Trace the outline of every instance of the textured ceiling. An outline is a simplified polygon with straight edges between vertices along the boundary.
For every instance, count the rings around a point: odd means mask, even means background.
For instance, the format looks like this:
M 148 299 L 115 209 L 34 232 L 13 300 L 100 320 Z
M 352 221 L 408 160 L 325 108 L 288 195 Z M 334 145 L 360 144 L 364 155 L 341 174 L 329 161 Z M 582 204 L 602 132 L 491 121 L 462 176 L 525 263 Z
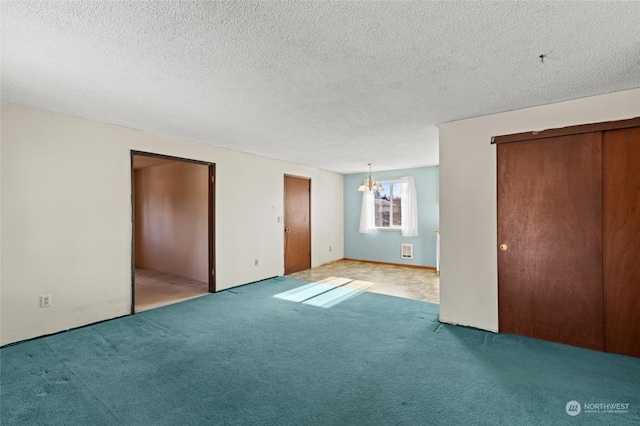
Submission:
M 2 100 L 242 151 L 344 173 L 367 171 L 366 162 L 374 162 L 373 171 L 438 164 L 437 123 L 640 87 L 640 2 L 305 2 L 279 1 L 259 2 L 155 1 L 107 2 L 82 1 L 2 2 Z

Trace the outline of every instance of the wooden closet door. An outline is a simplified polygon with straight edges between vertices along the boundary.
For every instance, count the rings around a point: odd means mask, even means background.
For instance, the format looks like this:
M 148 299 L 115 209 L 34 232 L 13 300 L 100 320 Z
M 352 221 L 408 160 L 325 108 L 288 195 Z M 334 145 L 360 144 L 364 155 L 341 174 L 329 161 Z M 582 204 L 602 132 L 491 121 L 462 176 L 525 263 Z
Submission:
M 603 351 L 602 217 L 602 169 L 601 132 L 501 144 L 497 145 L 498 189 L 498 292 L 499 331 L 532 337 Z
M 285 266 L 285 274 L 289 274 L 311 268 L 311 198 L 311 180 L 307 178 L 302 178 L 285 175 L 284 197 L 285 229 L 284 238 L 285 258 L 284 262 Z
M 603 160 L 604 188 L 604 225 L 603 229 L 604 255 L 604 293 L 605 351 L 640 357 L 640 127 L 605 132 L 604 137 Z

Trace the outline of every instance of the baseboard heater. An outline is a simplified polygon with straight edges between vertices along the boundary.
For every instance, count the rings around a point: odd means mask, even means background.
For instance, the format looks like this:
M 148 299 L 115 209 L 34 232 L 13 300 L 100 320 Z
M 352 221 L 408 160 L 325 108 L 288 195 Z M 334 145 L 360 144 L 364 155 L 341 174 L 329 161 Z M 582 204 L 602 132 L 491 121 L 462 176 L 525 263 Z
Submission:
M 402 259 L 413 259 L 413 245 L 411 244 L 402 244 L 401 247 L 401 255 Z

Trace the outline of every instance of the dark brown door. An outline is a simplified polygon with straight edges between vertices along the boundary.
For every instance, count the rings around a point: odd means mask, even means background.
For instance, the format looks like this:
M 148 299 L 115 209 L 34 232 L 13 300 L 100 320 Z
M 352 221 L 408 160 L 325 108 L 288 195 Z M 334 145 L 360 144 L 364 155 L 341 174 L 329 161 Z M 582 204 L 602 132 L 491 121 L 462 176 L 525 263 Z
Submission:
M 511 333 L 594 349 L 603 350 L 602 194 L 602 166 L 601 133 L 597 132 L 512 143 L 505 143 L 497 145 L 498 197 L 498 290 L 499 331 Z
M 285 231 L 284 235 L 285 257 L 285 274 L 289 274 L 295 272 L 311 268 L 310 207 L 310 179 L 302 178 L 291 176 L 285 176 L 284 199 L 284 217 Z
M 640 127 L 606 132 L 604 136 L 603 161 L 604 185 L 604 226 L 603 230 L 604 248 L 604 293 L 605 351 L 640 357 Z

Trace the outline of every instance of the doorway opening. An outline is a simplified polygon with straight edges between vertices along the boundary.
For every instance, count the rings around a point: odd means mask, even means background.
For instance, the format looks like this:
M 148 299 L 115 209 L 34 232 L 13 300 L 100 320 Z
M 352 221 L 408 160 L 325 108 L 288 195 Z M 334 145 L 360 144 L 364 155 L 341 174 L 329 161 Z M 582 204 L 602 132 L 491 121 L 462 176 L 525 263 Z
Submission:
M 132 298 L 131 313 L 135 313 L 201 296 L 215 291 L 214 211 L 215 207 L 215 164 L 194 160 L 136 151 L 131 151 L 132 235 Z

